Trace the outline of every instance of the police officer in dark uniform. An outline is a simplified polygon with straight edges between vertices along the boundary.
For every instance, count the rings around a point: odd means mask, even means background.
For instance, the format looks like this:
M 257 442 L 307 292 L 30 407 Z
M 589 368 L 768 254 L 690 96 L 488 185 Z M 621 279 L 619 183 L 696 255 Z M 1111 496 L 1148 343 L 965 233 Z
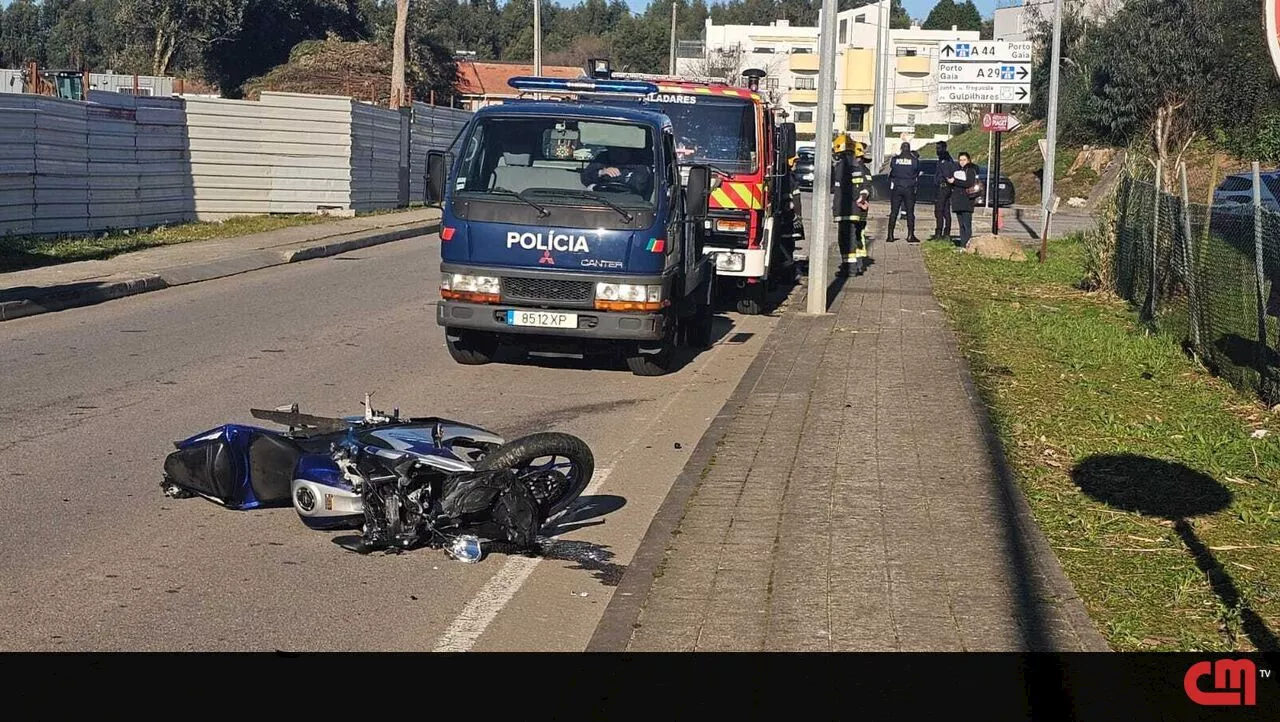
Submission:
M 838 133 L 833 142 L 833 150 L 836 160 L 833 176 L 833 216 L 837 224 L 839 249 L 841 254 L 839 276 L 849 276 L 851 266 L 858 276 L 863 272 L 867 257 L 865 233 L 869 203 L 871 172 L 865 162 L 865 150 L 861 143 L 851 144 L 846 134 Z
M 950 240 L 951 232 L 951 216 L 952 186 L 950 181 L 959 166 L 950 154 L 946 141 L 938 141 L 936 147 L 938 161 L 936 175 L 937 196 L 935 202 L 935 216 L 936 222 L 934 240 Z
M 895 241 L 894 230 L 900 213 L 905 206 L 908 230 L 908 242 L 915 243 L 920 242 L 915 233 L 915 211 L 916 189 L 920 173 L 920 162 L 908 142 L 902 142 L 901 152 L 891 160 L 889 178 L 891 201 L 891 209 L 888 225 L 886 243 Z

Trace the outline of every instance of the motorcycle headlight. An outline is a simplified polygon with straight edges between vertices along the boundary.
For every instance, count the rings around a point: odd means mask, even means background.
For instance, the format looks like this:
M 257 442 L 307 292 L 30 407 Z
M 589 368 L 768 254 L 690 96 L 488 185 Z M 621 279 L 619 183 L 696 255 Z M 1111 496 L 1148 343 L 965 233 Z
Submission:
M 441 290 L 468 293 L 475 293 L 491 295 L 498 295 L 500 291 L 500 279 L 496 277 L 484 276 L 478 276 L 467 274 L 456 274 L 444 274 L 441 283 Z

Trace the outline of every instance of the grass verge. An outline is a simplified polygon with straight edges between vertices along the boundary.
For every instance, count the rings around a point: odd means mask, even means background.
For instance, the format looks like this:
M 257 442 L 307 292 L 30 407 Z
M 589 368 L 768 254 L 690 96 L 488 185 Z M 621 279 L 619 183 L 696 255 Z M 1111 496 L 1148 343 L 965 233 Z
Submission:
M 1280 417 L 1194 364 L 1171 337 L 1146 333 L 1126 304 L 1110 297 L 1078 291 L 1085 253 L 1077 239 L 1051 241 L 1046 264 L 993 261 L 955 252 L 947 243 L 926 243 L 925 255 L 939 301 L 944 305 L 1004 445 L 1014 473 L 1044 531 L 1090 613 L 1114 649 L 1128 651 L 1275 651 L 1280 613 Z
M 195 222 L 154 228 L 116 231 L 103 234 L 64 237 L 0 236 L 0 273 L 80 261 L 107 259 L 120 254 L 160 246 L 223 238 L 231 238 L 292 227 L 339 221 L 343 218 L 316 214 L 272 214 L 233 217 L 221 222 Z M 406 209 L 389 209 L 359 213 L 358 216 L 379 215 Z

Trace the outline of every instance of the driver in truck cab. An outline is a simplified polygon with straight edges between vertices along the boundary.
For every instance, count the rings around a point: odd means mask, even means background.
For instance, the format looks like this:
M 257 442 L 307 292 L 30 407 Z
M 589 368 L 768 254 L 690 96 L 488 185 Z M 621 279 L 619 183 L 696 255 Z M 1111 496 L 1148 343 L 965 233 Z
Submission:
M 642 197 L 649 197 L 652 191 L 654 178 L 651 167 L 654 152 L 651 144 L 647 142 L 645 148 L 607 147 L 582 172 L 582 182 L 588 187 L 617 183 L 625 185 Z

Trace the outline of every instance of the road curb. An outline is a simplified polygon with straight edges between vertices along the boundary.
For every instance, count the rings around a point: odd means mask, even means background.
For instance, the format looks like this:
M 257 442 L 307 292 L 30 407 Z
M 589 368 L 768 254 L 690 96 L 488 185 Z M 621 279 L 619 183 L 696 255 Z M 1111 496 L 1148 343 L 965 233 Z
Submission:
M 82 284 L 74 284 L 74 289 L 60 289 L 56 287 L 50 292 L 12 301 L 0 301 L 0 321 L 4 321 L 98 303 L 165 288 L 169 285 L 159 275 L 150 274 L 116 281 L 98 282 L 87 288 L 79 288 Z
M 441 224 L 439 219 L 332 235 L 315 242 L 302 242 L 293 250 L 255 250 L 244 254 L 205 263 L 174 266 L 151 273 L 119 280 L 83 281 L 34 291 L 30 297 L 0 302 L 0 322 L 45 313 L 92 305 L 106 301 L 182 285 L 217 279 L 277 266 L 336 255 L 351 251 L 438 232 Z
M 795 322 L 798 312 L 788 309 L 770 336 L 704 434 L 666 496 L 620 580 L 586 648 L 585 652 L 625 652 L 631 640 L 636 623 L 656 578 L 655 574 L 665 555 L 667 548 L 682 520 L 689 500 L 700 483 L 703 473 L 728 431 L 729 425 L 747 401 L 760 376 L 776 352 L 786 326 Z M 805 284 L 801 283 L 784 303 L 798 304 L 797 296 L 804 296 Z

